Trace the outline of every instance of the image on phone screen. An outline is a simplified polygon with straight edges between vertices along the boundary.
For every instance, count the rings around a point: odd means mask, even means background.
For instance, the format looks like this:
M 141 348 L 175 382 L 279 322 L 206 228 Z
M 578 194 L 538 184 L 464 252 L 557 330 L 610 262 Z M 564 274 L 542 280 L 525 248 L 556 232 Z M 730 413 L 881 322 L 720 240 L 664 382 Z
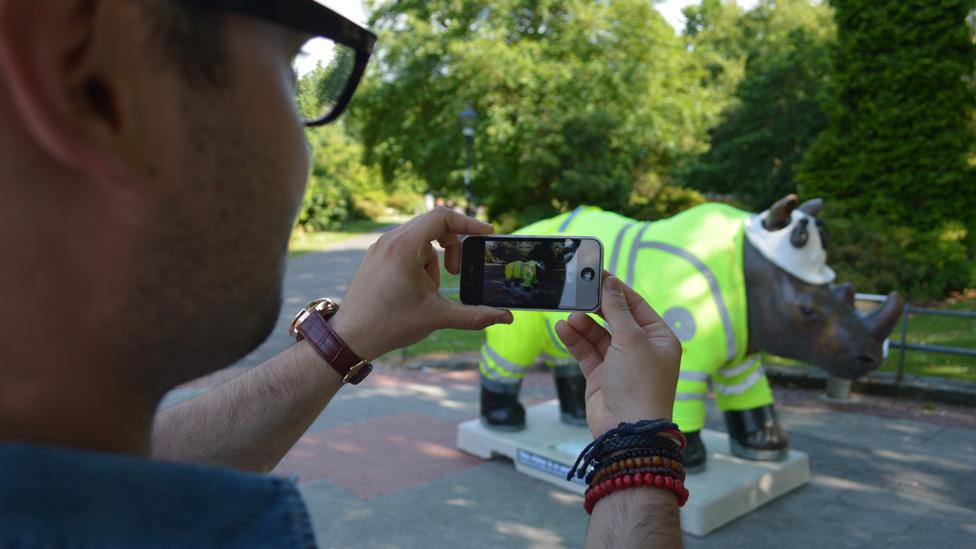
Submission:
M 548 239 L 531 240 L 527 239 L 486 240 L 484 249 L 483 302 L 505 307 L 527 306 L 544 309 L 572 309 L 577 307 L 577 282 L 578 260 L 577 253 L 582 239 L 567 238 L 562 240 Z

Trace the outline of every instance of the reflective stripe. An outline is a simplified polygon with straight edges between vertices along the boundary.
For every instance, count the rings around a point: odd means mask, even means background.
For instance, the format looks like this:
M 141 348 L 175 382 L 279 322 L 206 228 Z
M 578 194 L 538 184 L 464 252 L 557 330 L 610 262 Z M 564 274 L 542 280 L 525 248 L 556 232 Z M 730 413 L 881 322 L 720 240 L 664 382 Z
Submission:
M 704 372 L 692 371 L 679 371 L 679 379 L 681 380 L 695 382 L 707 382 L 710 375 Z
M 624 235 L 629 229 L 632 226 L 637 223 L 635 221 L 631 221 L 623 226 L 617 234 L 614 241 L 612 253 L 608 265 L 608 270 L 612 273 L 617 273 L 619 255 Z
M 485 360 L 482 360 L 479 366 L 479 370 L 481 374 L 482 378 L 495 380 L 500 382 L 507 379 L 513 379 L 511 378 L 506 378 L 497 370 Z
M 564 232 L 572 221 L 578 214 L 585 209 L 581 206 L 571 212 L 563 221 L 560 226 L 558 230 L 560 233 Z
M 503 358 L 486 343 L 483 345 L 482 350 L 486 356 L 491 358 L 495 365 L 504 370 L 513 374 L 521 374 L 526 367 L 514 363 Z
M 677 401 L 700 400 L 704 400 L 704 394 L 698 393 L 678 393 L 675 397 L 676 402 Z
M 699 259 L 687 251 L 666 243 L 656 242 L 639 243 L 639 235 L 634 247 L 631 251 L 632 261 L 630 268 L 632 271 L 634 261 L 636 257 L 636 248 L 648 248 L 661 250 L 678 256 L 690 262 L 707 280 L 720 315 L 726 334 L 727 360 L 732 361 L 737 354 L 736 349 L 735 335 L 729 313 L 723 299 L 720 286 L 716 278 L 709 268 Z M 632 279 L 628 278 L 628 285 Z
M 714 383 L 714 387 L 717 392 L 724 396 L 728 396 L 737 395 L 743 393 L 752 387 L 762 379 L 765 374 L 764 370 L 761 366 L 756 371 L 747 378 L 741 382 L 727 385 L 716 382 Z
M 517 395 L 519 393 L 522 381 L 521 378 L 514 381 L 503 381 L 496 379 L 487 377 L 482 374 L 481 381 L 481 386 L 492 392 L 506 394 L 513 394 Z
M 546 318 L 545 322 L 547 329 L 548 334 L 551 340 L 555 346 L 557 350 L 569 354 L 569 352 L 566 348 L 558 338 L 548 318 Z
M 754 366 L 758 358 L 759 357 L 753 356 L 745 362 L 733 367 L 723 368 L 719 369 L 718 374 L 724 377 L 730 378 L 735 377 L 745 372 Z
M 628 285 L 633 286 L 633 282 L 635 277 L 635 269 L 638 250 L 642 245 L 641 241 L 644 233 L 650 226 L 650 223 L 645 223 L 635 237 L 632 244 L 629 254 L 629 259 L 627 272 L 627 276 L 625 280 Z
M 541 356 L 543 360 L 548 366 L 555 367 L 559 367 L 569 365 L 573 365 L 577 364 L 574 358 L 568 357 L 561 357 L 553 355 L 543 352 Z

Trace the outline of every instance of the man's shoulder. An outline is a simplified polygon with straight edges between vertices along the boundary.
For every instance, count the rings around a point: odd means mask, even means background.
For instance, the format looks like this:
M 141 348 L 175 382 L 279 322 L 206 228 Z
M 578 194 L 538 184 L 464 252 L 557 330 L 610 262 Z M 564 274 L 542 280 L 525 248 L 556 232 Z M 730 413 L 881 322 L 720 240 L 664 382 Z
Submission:
M 13 443 L 0 443 L 0 502 L 0 546 L 156 547 L 160 546 L 313 547 L 314 539 L 301 497 L 292 483 L 278 478 L 249 474 L 218 468 L 170 463 L 135 457 Z

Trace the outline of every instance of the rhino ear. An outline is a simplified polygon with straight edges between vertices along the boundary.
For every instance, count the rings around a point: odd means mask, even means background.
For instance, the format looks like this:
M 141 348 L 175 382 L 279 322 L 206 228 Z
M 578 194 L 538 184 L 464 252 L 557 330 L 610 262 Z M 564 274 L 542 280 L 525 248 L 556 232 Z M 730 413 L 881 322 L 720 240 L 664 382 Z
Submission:
M 763 226 L 767 229 L 771 231 L 779 230 L 789 224 L 792 212 L 798 207 L 799 200 L 796 194 L 790 194 L 785 197 L 777 201 L 769 210 L 767 215 L 763 220 Z
M 824 203 L 823 199 L 819 198 L 815 198 L 805 202 L 798 207 L 798 210 L 816 218 L 819 214 L 822 209 Z

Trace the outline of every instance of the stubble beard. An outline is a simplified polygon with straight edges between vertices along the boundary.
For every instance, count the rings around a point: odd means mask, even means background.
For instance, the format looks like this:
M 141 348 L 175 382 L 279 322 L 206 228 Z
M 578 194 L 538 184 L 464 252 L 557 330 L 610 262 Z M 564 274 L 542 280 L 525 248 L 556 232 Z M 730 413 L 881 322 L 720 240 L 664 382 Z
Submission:
M 187 119 L 192 121 L 188 145 L 187 166 L 192 166 L 190 181 L 174 183 L 177 188 L 155 211 L 154 230 L 148 238 L 143 256 L 148 267 L 133 301 L 141 305 L 133 310 L 133 354 L 142 358 L 129 370 L 145 388 L 160 395 L 170 388 L 229 366 L 262 343 L 273 330 L 281 307 L 283 277 L 291 219 L 284 220 L 282 215 L 263 207 L 262 195 L 267 193 L 275 175 L 256 144 L 242 128 L 236 128 L 233 121 L 216 121 L 211 113 L 186 100 Z

